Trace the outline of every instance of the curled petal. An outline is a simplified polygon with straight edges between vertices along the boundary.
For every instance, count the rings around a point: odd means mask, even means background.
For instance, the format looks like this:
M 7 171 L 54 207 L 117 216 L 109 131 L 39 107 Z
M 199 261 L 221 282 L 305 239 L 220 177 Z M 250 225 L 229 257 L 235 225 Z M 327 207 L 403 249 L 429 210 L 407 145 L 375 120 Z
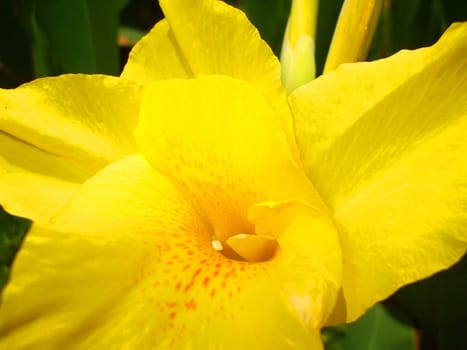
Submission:
M 136 146 L 133 135 L 133 130 L 137 122 L 140 88 L 134 83 L 111 77 L 76 75 L 64 75 L 64 76 L 40 79 L 13 90 L 0 90 L 0 203 L 11 213 L 27 217 L 39 222 L 46 222 L 69 198 L 80 184 L 105 165 L 135 151 Z

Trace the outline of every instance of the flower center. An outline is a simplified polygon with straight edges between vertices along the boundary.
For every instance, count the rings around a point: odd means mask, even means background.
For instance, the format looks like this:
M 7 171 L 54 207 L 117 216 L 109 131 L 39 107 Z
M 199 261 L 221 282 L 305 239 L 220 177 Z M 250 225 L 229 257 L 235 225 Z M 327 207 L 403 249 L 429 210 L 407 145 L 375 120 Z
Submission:
M 246 234 L 242 233 L 230 237 L 223 243 L 218 240 L 214 240 L 211 242 L 214 249 L 223 253 L 228 258 L 236 260 L 243 260 L 251 262 L 262 262 L 271 259 L 274 255 L 278 247 L 277 241 L 274 237 L 265 235 Z

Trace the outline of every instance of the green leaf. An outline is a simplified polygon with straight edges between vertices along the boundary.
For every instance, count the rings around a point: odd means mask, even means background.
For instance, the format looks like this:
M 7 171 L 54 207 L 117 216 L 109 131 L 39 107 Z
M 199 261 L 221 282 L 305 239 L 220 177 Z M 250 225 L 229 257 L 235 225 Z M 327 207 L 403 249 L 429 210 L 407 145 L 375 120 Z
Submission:
M 28 220 L 21 218 L 12 216 L 5 212 L 0 205 L 0 291 L 3 289 L 8 279 L 10 267 L 16 253 L 20 246 L 25 234 L 29 229 L 31 222 Z
M 117 43 L 117 36 L 119 13 L 127 0 L 109 0 L 105 1 L 85 0 L 24 0 L 25 7 L 29 24 L 35 73 L 36 77 L 53 75 L 64 73 L 94 73 L 119 74 L 119 53 Z
M 467 21 L 467 1 L 463 0 L 441 0 L 442 5 L 447 23 L 462 21 Z
M 425 280 L 401 288 L 390 301 L 406 313 L 410 314 L 413 322 L 421 331 L 422 350 L 466 349 L 467 314 L 467 255 L 462 260 L 448 270 L 440 272 Z
M 121 37 L 125 38 L 130 46 L 134 46 L 146 33 L 143 31 L 139 29 L 127 26 L 120 26 L 118 32 L 120 37 Z
M 15 87 L 24 82 L 32 79 L 32 75 L 29 44 L 27 34 L 21 23 L 21 18 L 17 16 L 18 12 L 13 1 L 0 1 L 0 87 L 5 88 L 10 88 Z
M 444 22 L 444 16 L 439 0 L 418 0 L 400 1 L 394 1 L 390 10 L 392 52 L 396 52 L 402 48 L 415 49 L 424 46 L 428 46 L 434 44 L 438 39 L 446 28 L 443 24 Z
M 378 304 L 372 308 L 363 316 L 355 322 L 350 324 L 326 329 L 323 332 L 323 339 L 325 340 L 326 350 L 415 350 L 415 332 L 411 327 L 393 318 L 383 306 Z
M 467 20 L 467 2 L 464 0 L 393 0 L 384 2 L 382 16 L 372 48 L 369 55 L 370 59 L 375 59 L 388 56 L 402 49 L 414 49 L 434 44 L 451 23 L 458 21 L 463 21 Z
M 89 16 L 91 24 L 91 30 L 93 42 L 94 55 L 96 60 L 97 72 L 112 75 L 118 75 L 120 71 L 120 56 L 117 41 L 119 22 L 119 15 L 121 10 L 130 0 L 120 0 L 104 1 L 88 0 Z
M 36 77 L 42 76 L 55 75 L 60 73 L 69 72 L 96 73 L 97 67 L 93 48 L 91 26 L 86 0 L 25 0 L 30 26 L 34 64 Z

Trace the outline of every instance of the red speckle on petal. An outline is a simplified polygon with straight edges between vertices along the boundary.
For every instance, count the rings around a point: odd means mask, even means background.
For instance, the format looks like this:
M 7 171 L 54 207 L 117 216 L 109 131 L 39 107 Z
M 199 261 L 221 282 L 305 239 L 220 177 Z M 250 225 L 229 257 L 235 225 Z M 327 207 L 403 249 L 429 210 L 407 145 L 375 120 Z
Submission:
M 185 303 L 185 307 L 189 310 L 191 310 L 196 309 L 197 305 L 194 299 L 193 299 L 189 300 L 189 301 Z
M 173 308 L 177 306 L 177 302 L 166 302 L 167 307 L 169 308 Z
M 176 314 L 176 312 L 171 312 L 169 315 L 170 318 L 173 319 L 175 318 Z
M 234 278 L 236 275 L 236 270 L 237 269 L 233 268 L 231 269 L 223 276 L 226 281 L 229 277 L 233 276 Z
M 207 277 L 205 279 L 204 277 L 203 283 L 204 287 L 208 287 L 210 279 L 211 278 Z
M 181 288 L 181 284 L 182 284 L 180 281 L 176 283 L 178 284 L 175 285 L 175 290 L 179 291 L 178 290 Z
M 193 281 L 201 272 L 201 268 L 198 268 L 195 272 L 192 277 Z
M 214 289 L 212 289 L 210 295 L 212 299 L 215 295 L 216 293 L 216 290 Z
M 189 291 L 194 284 L 194 283 L 193 279 L 190 283 L 185 286 L 184 291 L 185 292 Z

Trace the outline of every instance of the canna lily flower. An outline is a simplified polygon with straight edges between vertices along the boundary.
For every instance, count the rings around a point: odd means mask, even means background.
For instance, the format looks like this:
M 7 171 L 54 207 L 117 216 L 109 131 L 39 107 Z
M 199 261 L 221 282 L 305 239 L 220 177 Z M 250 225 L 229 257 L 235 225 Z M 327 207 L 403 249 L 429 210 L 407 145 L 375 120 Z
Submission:
M 242 12 L 215 0 L 160 0 L 166 17 L 134 48 L 120 78 L 96 75 L 70 75 L 36 80 L 15 90 L 0 90 L 0 203 L 11 213 L 35 220 L 13 265 L 11 279 L 4 292 L 0 309 L 0 348 L 31 349 L 192 349 L 322 349 L 319 331 L 324 326 L 355 320 L 376 302 L 387 297 L 401 286 L 453 265 L 465 253 L 467 245 L 467 141 L 467 78 L 467 25 L 453 25 L 433 47 L 399 53 L 389 58 L 369 63 L 346 64 L 286 95 L 280 81 L 280 64 Z

